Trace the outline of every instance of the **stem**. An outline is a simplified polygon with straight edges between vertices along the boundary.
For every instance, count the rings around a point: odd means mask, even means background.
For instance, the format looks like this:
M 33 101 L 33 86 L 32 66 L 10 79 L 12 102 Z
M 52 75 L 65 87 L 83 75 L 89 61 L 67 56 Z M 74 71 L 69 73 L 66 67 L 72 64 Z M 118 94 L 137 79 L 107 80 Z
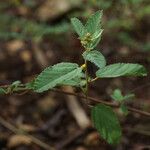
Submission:
M 113 102 L 109 102 L 102 100 L 91 97 L 87 97 L 88 99 L 96 103 L 101 103 L 114 108 L 119 108 L 120 106 L 120 105 Z M 127 106 L 128 110 L 131 112 L 139 114 L 145 116 L 150 117 L 150 112 L 142 111 L 144 110 L 137 109 L 133 107 Z M 59 93 L 57 92 L 64 94 L 77 96 L 79 98 L 86 99 L 86 96 L 81 95 L 77 93 L 73 93 L 65 91 L 64 91 L 57 89 L 52 89 L 51 91 L 55 92 Z
M 23 84 L 20 84 L 22 85 L 18 85 L 18 86 L 14 88 L 12 87 L 11 89 L 11 85 L 6 85 L 0 86 L 0 88 L 4 88 L 2 89 L 6 90 L 5 94 L 10 94 L 20 92 L 24 92 L 22 93 L 26 92 L 25 93 L 29 91 L 30 89 L 25 86 L 27 85 Z
M 58 92 L 64 94 L 73 95 L 83 99 L 87 99 L 96 103 L 101 103 L 111 107 L 117 108 L 121 107 L 119 105 L 112 102 L 108 102 L 103 100 L 101 100 L 95 98 L 87 96 L 89 95 L 85 96 L 81 95 L 77 93 L 73 93 L 64 91 L 57 89 L 51 89 L 51 91 Z M 128 110 L 131 112 L 139 114 L 145 116 L 150 117 L 150 112 L 143 111 L 139 109 L 135 109 L 137 108 L 127 106 Z M 5 88 L 9 86 L 10 85 L 3 85 L 5 86 L 0 86 L 1 87 Z M 22 91 L 23 93 L 21 94 L 25 94 L 25 93 L 29 91 L 30 90 L 25 90 L 24 93 L 22 89 Z M 1 123 L 1 119 L 0 117 L 0 121 Z
M 90 81 L 91 82 L 89 83 L 94 82 L 99 79 L 97 78 L 99 77 L 96 77 Z

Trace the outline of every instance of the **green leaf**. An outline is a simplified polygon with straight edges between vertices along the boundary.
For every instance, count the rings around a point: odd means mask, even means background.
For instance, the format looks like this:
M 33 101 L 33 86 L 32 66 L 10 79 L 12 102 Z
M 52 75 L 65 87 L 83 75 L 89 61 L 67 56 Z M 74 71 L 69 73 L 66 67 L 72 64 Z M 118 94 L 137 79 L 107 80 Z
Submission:
M 71 22 L 74 28 L 74 29 L 79 36 L 82 37 L 84 36 L 85 32 L 85 28 L 81 21 L 79 19 L 75 18 L 71 18 Z
M 103 30 L 104 29 L 98 29 L 92 36 L 92 40 L 99 39 L 97 38 L 101 37 Z
M 133 98 L 136 96 L 133 94 L 125 94 L 127 95 L 123 96 L 120 89 L 115 89 L 112 95 L 111 96 L 112 99 L 114 100 L 122 103 L 122 102 Z
M 115 89 L 112 95 L 111 96 L 113 100 L 121 102 L 124 98 L 124 97 L 121 92 L 120 89 Z
M 90 17 L 87 22 L 85 26 L 85 27 L 87 31 L 88 32 L 92 34 L 93 34 L 98 30 L 100 29 L 98 28 L 102 28 L 100 26 L 102 14 L 102 11 L 98 11 Z
M 2 88 L 0 88 L 0 95 L 5 94 L 6 94 L 6 90 Z
M 96 72 L 97 77 L 104 78 L 112 78 L 122 76 L 145 76 L 147 75 L 147 71 L 146 70 L 143 66 L 138 64 L 122 63 L 117 63 L 115 64 L 109 65 L 101 69 Z
M 129 100 L 135 97 L 135 94 L 128 94 L 124 96 L 123 99 L 124 100 Z
M 99 32 L 97 30 L 96 33 L 92 36 L 92 40 L 89 48 L 93 49 L 97 46 L 101 39 L 101 35 L 103 31 L 103 30 L 100 29 Z
M 12 86 L 17 86 L 21 84 L 21 81 L 17 80 L 18 81 L 14 81 L 11 85 Z
M 17 80 L 18 81 L 15 81 L 8 87 L 13 90 L 17 90 L 17 88 L 21 85 L 21 81 Z
M 93 63 L 98 67 L 101 68 L 105 67 L 106 63 L 106 61 L 104 57 L 99 51 L 93 50 L 91 51 L 86 51 L 82 54 L 84 59 L 89 61 Z
M 34 89 L 36 92 L 40 92 L 47 91 L 45 90 L 51 89 L 58 85 L 60 85 L 66 81 L 73 79 L 77 77 L 81 77 L 82 75 L 82 70 L 77 64 L 71 63 L 61 63 L 57 64 L 53 66 L 47 68 L 35 79 L 34 84 Z
M 85 86 L 86 83 L 87 82 L 79 77 L 77 77 L 70 80 L 67 80 L 62 82 L 61 85 L 66 85 L 70 86 L 81 87 Z
M 92 120 L 96 129 L 97 129 L 101 137 L 106 140 L 109 144 L 118 144 L 120 142 L 121 134 L 121 130 L 120 125 L 118 119 L 112 109 L 112 108 L 103 104 L 99 104 L 92 108 Z

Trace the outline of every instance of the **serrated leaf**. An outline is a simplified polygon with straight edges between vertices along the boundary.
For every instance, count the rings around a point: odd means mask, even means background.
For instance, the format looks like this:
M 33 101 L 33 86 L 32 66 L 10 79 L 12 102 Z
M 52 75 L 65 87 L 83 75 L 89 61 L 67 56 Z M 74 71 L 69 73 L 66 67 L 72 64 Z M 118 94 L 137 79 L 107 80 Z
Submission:
M 82 54 L 84 59 L 89 61 L 93 63 L 98 67 L 101 68 L 105 67 L 106 63 L 106 61 L 104 57 L 100 52 L 95 50 L 90 50 L 92 51 L 86 51 Z
M 100 28 L 102 28 L 100 26 L 102 14 L 102 11 L 98 11 L 90 17 L 87 22 L 85 26 L 85 27 L 87 31 L 88 32 L 92 34 L 93 34 Z
M 99 104 L 92 108 L 92 120 L 96 129 L 97 129 L 101 137 L 106 140 L 109 144 L 118 144 L 120 140 L 121 136 L 121 130 L 120 125 L 118 119 L 112 109 L 112 108 L 103 104 Z
M 77 76 L 77 77 L 70 80 L 66 80 L 61 83 L 61 85 L 66 85 L 71 86 L 80 87 L 85 86 L 86 82 L 85 78 L 85 74 L 83 73 L 82 72 L 81 76 Z
M 74 29 L 79 36 L 82 37 L 84 36 L 85 32 L 85 28 L 81 21 L 79 19 L 75 18 L 71 18 L 71 22 L 74 28 Z
M 100 32 L 95 32 L 97 33 L 92 36 L 92 40 L 90 44 L 90 47 L 89 48 L 93 49 L 97 46 L 101 39 L 101 35 L 103 31 L 103 30 L 98 31 Z
M 92 40 L 96 39 L 100 37 L 101 37 L 101 35 L 103 31 L 103 29 L 98 29 L 92 36 Z
M 80 87 L 85 86 L 86 82 L 86 81 L 78 77 L 76 78 L 74 78 L 70 80 L 63 81 L 61 84 L 62 85 L 66 85 L 71 86 Z
M 6 94 L 6 90 L 2 88 L 0 88 L 0 95 L 5 94 Z
M 45 91 L 49 89 L 51 89 L 58 85 L 60 85 L 64 82 L 68 80 L 70 80 L 77 77 L 81 77 L 82 75 L 82 70 L 77 64 L 73 63 L 60 63 L 58 64 L 57 64 L 53 66 L 47 68 L 35 79 L 34 84 L 34 90 L 37 92 L 41 92 Z
M 117 63 L 115 64 L 109 65 L 101 69 L 96 72 L 97 77 L 104 78 L 112 78 L 122 76 L 145 76 L 147 75 L 147 71 L 146 70 L 143 66 L 138 64 L 122 63 Z

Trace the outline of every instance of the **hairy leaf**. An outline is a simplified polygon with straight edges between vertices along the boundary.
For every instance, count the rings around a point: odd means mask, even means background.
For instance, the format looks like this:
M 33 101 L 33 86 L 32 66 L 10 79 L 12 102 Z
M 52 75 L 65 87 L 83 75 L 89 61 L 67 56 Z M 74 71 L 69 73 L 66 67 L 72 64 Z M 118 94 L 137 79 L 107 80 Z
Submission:
M 60 85 L 66 81 L 69 80 L 73 79 L 77 77 L 81 77 L 82 75 L 82 69 L 77 66 L 79 65 L 72 63 L 61 63 L 57 64 L 53 66 L 47 68 L 35 79 L 34 84 L 34 90 L 37 92 L 41 92 L 45 91 L 49 89 L 51 89 L 58 85 Z
M 72 26 L 73 24 L 74 29 L 79 36 L 82 37 L 84 36 L 85 32 L 85 27 L 84 26 L 80 20 L 76 18 L 72 18 L 71 20 Z
M 92 34 L 94 34 L 100 27 L 101 19 L 102 15 L 102 11 L 98 11 L 90 17 L 87 22 L 85 26 L 85 28 L 88 30 L 86 31 Z
M 101 28 L 99 31 L 95 33 L 92 37 L 92 41 L 90 45 L 90 48 L 93 49 L 97 46 L 101 39 L 101 35 L 103 31 Z
M 121 136 L 121 130 L 119 122 L 116 116 L 111 107 L 107 106 L 106 106 L 103 104 L 99 104 L 92 108 L 92 120 L 96 129 L 97 129 L 101 137 L 106 140 L 109 144 L 115 144 L 119 143 Z
M 86 83 L 87 82 L 79 77 L 77 77 L 70 80 L 67 80 L 62 82 L 61 85 L 66 85 L 78 87 L 82 87 L 85 86 Z
M 93 50 L 91 51 L 86 51 L 82 54 L 84 59 L 89 61 L 93 63 L 98 67 L 101 68 L 105 67 L 106 63 L 106 61 L 104 57 L 99 51 Z
M 143 66 L 138 64 L 122 63 L 117 63 L 115 64 L 109 65 L 101 69 L 96 72 L 97 77 L 104 78 L 112 78 L 122 76 L 145 76 L 147 75 L 147 71 L 146 70 Z
M 104 30 L 99 28 L 92 36 L 92 38 L 93 40 L 99 38 L 101 35 L 103 31 Z

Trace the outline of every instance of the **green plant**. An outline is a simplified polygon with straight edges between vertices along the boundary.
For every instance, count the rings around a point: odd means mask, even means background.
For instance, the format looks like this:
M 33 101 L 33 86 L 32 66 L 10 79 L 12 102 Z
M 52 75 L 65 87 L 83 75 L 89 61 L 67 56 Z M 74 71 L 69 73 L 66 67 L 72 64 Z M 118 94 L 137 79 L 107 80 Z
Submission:
M 128 115 L 128 109 L 126 105 L 126 101 L 127 102 L 135 97 L 135 95 L 131 93 L 132 94 L 122 95 L 122 93 L 120 89 L 115 89 L 112 94 L 111 97 L 113 100 L 118 102 L 120 106 L 120 111 L 124 113 L 122 114 Z
M 149 24 L 146 18 L 150 15 L 150 9 L 148 4 L 148 0 L 122 0 L 118 1 L 110 0 L 89 0 L 86 5 L 82 5 L 84 6 L 84 11 L 82 12 L 83 16 L 88 16 L 90 11 L 91 11 L 97 8 L 98 9 L 103 9 L 105 13 L 105 19 L 103 22 L 103 24 L 107 30 L 104 35 L 104 37 L 106 37 L 110 39 L 111 42 L 116 40 L 118 46 L 123 46 L 127 47 L 132 51 L 133 49 L 137 51 L 146 51 L 149 49 L 149 45 L 146 36 L 148 36 L 141 31 L 146 30 L 146 27 L 150 25 Z M 110 46 L 113 50 L 113 48 L 110 41 L 110 44 Z M 137 29 L 138 31 L 138 35 L 132 33 L 137 33 Z M 81 17 L 81 13 L 79 13 L 79 17 Z
M 85 62 L 82 66 L 75 63 L 65 62 L 59 63 L 53 66 L 48 67 L 43 71 L 31 82 L 23 85 L 20 81 L 16 81 L 10 85 L 1 87 L 0 90 L 0 94 L 6 94 L 18 91 L 31 90 L 40 93 L 57 87 L 58 86 L 67 85 L 71 86 L 80 87 L 84 92 L 86 96 L 87 102 L 88 105 L 88 90 L 89 92 L 88 86 L 90 83 L 95 81 L 100 78 L 113 78 L 123 76 L 146 76 L 147 73 L 145 68 L 141 65 L 137 64 L 123 63 L 119 63 L 108 65 L 107 66 L 105 58 L 100 51 L 96 50 L 96 47 L 99 42 L 100 41 L 103 29 L 101 27 L 101 23 L 102 11 L 98 11 L 90 17 L 84 26 L 81 21 L 76 18 L 71 18 L 71 22 L 77 34 L 79 35 L 79 39 L 84 49 L 84 53 L 82 55 Z M 93 123 L 95 127 L 98 131 L 103 139 L 104 139 L 111 144 L 115 144 L 119 143 L 121 135 L 121 130 L 119 122 L 115 113 L 111 107 L 104 104 L 98 104 L 92 108 L 91 114 Z M 112 97 L 114 100 L 119 101 L 119 107 L 125 106 L 124 105 L 123 101 L 132 96 L 131 95 L 123 96 L 119 90 L 117 90 L 113 93 Z M 90 77 L 88 73 L 87 66 L 88 61 L 96 65 L 98 69 L 96 73 L 96 77 L 94 78 Z

